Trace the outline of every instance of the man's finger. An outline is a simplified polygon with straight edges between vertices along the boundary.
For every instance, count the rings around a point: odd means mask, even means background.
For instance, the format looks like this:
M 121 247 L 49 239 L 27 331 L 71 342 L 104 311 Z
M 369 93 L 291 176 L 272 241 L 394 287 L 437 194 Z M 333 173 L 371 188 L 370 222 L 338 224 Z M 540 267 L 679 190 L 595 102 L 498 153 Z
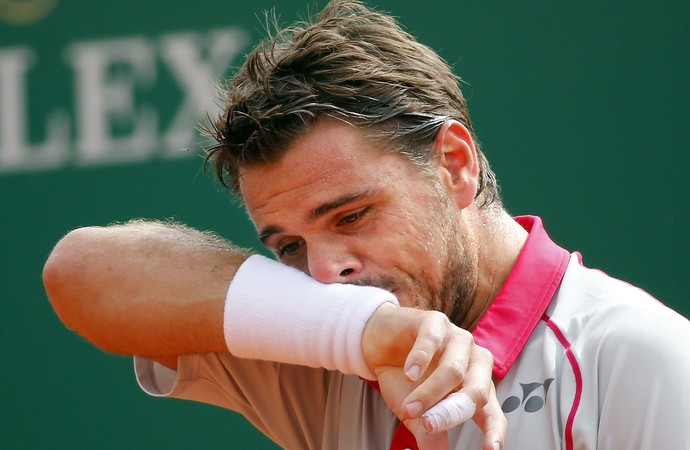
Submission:
M 416 381 L 426 371 L 434 356 L 442 349 L 448 334 L 448 326 L 449 322 L 447 317 L 439 312 L 426 311 L 418 316 L 421 321 L 413 331 L 416 332 L 415 341 L 407 356 L 404 367 L 405 375 L 412 381 Z
M 403 403 L 404 410 L 408 412 L 410 418 L 418 417 L 422 412 L 428 409 L 443 399 L 449 394 L 457 390 L 459 386 L 467 387 L 467 386 L 475 388 L 467 393 L 476 404 L 482 406 L 486 401 L 480 403 L 481 398 L 473 398 L 474 392 L 479 392 L 479 388 L 489 390 L 491 384 L 492 362 L 475 357 L 476 362 L 471 361 L 475 346 L 471 334 L 451 325 L 448 328 L 450 332 L 440 357 L 426 379 L 409 394 Z M 473 385 L 469 385 L 466 379 L 468 374 L 471 374 L 470 380 Z
M 449 395 L 424 413 L 421 417 L 422 423 L 429 433 L 434 433 L 448 430 L 466 421 L 474 416 L 476 411 L 476 404 L 465 392 L 457 392 Z
M 505 441 L 508 425 L 507 420 L 501 409 L 493 386 L 489 401 L 486 406 L 477 412 L 473 419 L 484 433 L 484 437 L 482 450 L 498 450 L 502 449 Z
M 404 421 L 406 425 L 414 435 L 419 450 L 449 450 L 449 445 L 448 436 L 446 432 L 440 432 L 431 434 L 426 431 L 418 419 Z

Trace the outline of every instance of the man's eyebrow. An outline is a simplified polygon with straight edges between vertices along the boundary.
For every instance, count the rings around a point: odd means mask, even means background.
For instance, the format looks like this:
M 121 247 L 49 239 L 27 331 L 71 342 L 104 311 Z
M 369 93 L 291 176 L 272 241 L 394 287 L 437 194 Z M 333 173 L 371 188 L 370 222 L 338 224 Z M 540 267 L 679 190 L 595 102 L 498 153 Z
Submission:
M 266 241 L 273 235 L 279 233 L 280 233 L 284 230 L 280 227 L 276 226 L 269 226 L 260 231 L 258 238 L 261 241 L 263 245 L 266 245 Z
M 317 219 L 336 209 L 355 201 L 373 195 L 375 191 L 374 189 L 368 189 L 363 191 L 346 194 L 331 201 L 326 202 L 313 209 L 308 216 L 308 220 L 312 221 Z
M 324 203 L 311 210 L 308 215 L 308 220 L 311 221 L 315 220 L 338 208 L 358 200 L 372 195 L 375 193 L 375 189 L 368 189 L 363 191 L 346 194 L 333 200 Z M 265 245 L 268 240 L 275 234 L 282 233 L 284 230 L 281 226 L 270 225 L 261 230 L 258 236 L 259 240 Z

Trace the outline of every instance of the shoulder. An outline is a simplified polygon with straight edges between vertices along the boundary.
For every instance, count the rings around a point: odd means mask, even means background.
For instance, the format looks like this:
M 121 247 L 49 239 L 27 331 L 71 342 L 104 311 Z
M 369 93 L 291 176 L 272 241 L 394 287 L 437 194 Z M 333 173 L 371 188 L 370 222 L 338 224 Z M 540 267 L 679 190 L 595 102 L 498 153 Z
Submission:
M 690 321 L 666 306 L 643 290 L 628 283 L 609 276 L 601 271 L 584 267 L 577 257 L 572 259 L 557 295 L 551 317 L 565 333 L 575 348 L 587 353 L 589 358 L 595 355 L 600 365 L 607 366 L 611 360 L 626 367 L 638 365 L 644 361 L 661 365 L 680 364 L 690 371 L 690 353 L 684 348 L 690 340 Z

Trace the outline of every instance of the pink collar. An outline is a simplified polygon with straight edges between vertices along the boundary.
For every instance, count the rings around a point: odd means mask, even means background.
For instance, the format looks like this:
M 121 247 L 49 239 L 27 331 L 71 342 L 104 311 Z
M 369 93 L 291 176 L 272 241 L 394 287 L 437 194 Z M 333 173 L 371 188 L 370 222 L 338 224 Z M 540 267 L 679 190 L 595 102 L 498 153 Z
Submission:
M 569 259 L 569 253 L 554 243 L 549 237 L 543 227 L 541 219 L 535 216 L 521 216 L 514 219 L 529 232 L 527 240 L 506 282 L 482 318 L 473 332 L 475 342 L 491 351 L 494 358 L 494 375 L 502 380 L 521 352 L 529 337 L 551 301 L 564 275 Z

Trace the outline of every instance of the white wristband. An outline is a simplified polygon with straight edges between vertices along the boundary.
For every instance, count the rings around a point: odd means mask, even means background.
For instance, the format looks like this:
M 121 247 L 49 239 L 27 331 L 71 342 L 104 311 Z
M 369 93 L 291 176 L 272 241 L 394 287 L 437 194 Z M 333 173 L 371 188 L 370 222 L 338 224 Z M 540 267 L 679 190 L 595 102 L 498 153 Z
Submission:
M 229 287 L 225 305 L 224 320 L 225 340 L 229 350 L 234 356 L 326 368 L 372 380 L 376 377 L 366 363 L 362 350 L 362 336 L 366 323 L 375 310 L 384 302 L 399 303 L 393 294 L 380 288 L 340 284 L 322 284 L 302 272 L 260 255 L 255 255 L 246 260 L 239 268 Z

